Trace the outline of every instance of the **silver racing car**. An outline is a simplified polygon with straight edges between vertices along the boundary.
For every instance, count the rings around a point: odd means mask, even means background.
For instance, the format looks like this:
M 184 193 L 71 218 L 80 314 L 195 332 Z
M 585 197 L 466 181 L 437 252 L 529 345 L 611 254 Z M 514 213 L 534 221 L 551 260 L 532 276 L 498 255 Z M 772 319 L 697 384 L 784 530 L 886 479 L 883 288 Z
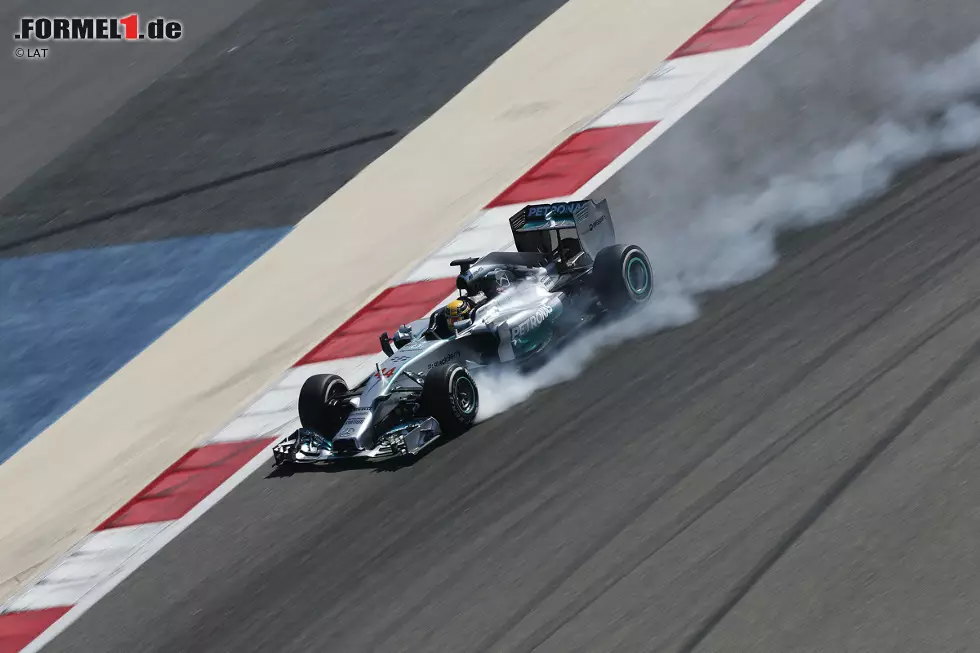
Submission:
M 521 371 L 539 365 L 583 328 L 646 302 L 653 290 L 651 262 L 639 246 L 615 244 L 615 233 L 606 202 L 582 201 L 526 206 L 509 220 L 517 251 L 491 253 L 481 257 L 452 261 L 460 270 L 455 282 L 460 296 L 418 322 L 401 326 L 392 338 L 387 332 L 380 335 L 380 345 L 387 358 L 368 379 L 351 389 L 341 377 L 329 374 L 311 375 L 300 391 L 298 406 L 301 427 L 274 446 L 275 464 L 332 462 L 346 460 L 379 460 L 419 453 L 441 437 L 458 435 L 472 426 L 479 410 L 479 392 L 473 373 L 488 366 L 509 366 Z

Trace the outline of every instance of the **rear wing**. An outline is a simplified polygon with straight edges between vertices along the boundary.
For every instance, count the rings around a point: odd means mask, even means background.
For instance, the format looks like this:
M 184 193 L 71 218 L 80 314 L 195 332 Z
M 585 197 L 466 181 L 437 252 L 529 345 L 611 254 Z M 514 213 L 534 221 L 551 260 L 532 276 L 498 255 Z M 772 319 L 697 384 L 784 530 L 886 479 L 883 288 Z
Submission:
M 583 249 L 593 261 L 600 249 L 615 243 L 615 231 L 605 198 L 597 203 L 589 199 L 585 200 L 550 204 L 528 205 L 510 218 L 511 231 L 518 251 L 538 251 L 530 244 L 538 241 L 521 235 L 550 230 L 574 229 Z M 561 234 L 562 240 L 567 236 Z

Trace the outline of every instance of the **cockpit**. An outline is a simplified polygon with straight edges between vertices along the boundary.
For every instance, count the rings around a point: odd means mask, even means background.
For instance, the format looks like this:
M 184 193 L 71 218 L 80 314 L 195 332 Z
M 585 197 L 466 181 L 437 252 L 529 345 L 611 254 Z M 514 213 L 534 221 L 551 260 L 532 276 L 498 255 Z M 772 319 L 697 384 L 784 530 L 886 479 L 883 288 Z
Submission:
M 447 311 L 447 307 L 444 306 L 432 312 L 429 319 L 429 323 L 423 334 L 424 339 L 429 340 L 445 340 L 456 334 L 449 322 Z

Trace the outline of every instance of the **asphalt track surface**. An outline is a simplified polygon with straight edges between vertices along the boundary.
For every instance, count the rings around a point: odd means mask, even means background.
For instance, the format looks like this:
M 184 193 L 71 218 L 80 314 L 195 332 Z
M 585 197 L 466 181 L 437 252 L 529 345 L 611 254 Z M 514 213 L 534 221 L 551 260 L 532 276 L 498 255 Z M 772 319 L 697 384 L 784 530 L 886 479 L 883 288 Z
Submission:
M 980 435 L 980 190 L 980 153 L 918 167 L 892 192 L 841 222 L 784 239 L 782 264 L 766 277 L 710 298 L 695 324 L 628 343 L 608 352 L 579 379 L 551 389 L 398 471 L 312 471 L 281 477 L 264 470 L 249 479 L 55 640 L 49 651 L 303 651 L 314 650 L 497 651 L 614 651 L 965 650 L 980 639 L 977 537 L 980 533 L 977 442 Z
M 255 4 L 255 0 L 236 2 L 217 0 L 204 7 L 194 0 L 73 0 L 70 5 L 63 0 L 9 0 L 0 7 L 0 24 L 5 42 L 11 49 L 0 60 L 0 79 L 6 92 L 0 111 L 0 148 L 7 154 L 0 162 L 0 196 L 5 195 L 63 152 L 150 83 Z M 120 16 L 135 12 L 143 16 L 179 16 L 187 30 L 184 38 L 161 47 L 122 47 L 117 43 L 74 42 L 70 45 L 34 42 L 37 47 L 49 49 L 45 60 L 13 57 L 13 48 L 19 44 L 10 37 L 20 29 L 20 18 L 26 16 L 63 16 L 69 8 L 75 16 Z
M 73 5 L 69 14 L 115 15 L 115 11 L 182 18 L 188 37 L 176 44 L 53 44 L 50 62 L 6 62 L 0 69 L 5 87 L 21 89 L 9 117 L 31 134 L 28 144 L 14 128 L 0 137 L 6 152 L 35 147 L 44 153 L 0 169 L 0 183 L 15 180 L 24 166 L 44 166 L 0 200 L 0 256 L 10 256 L 262 227 L 291 226 L 438 109 L 535 26 L 565 3 L 561 0 L 436 0 L 329 2 L 290 0 L 254 2 L 165 3 L 143 0 L 140 6 L 109 0 L 90 0 L 87 7 Z M 51 0 L 48 7 L 17 3 L 0 16 L 14 33 L 19 15 L 66 15 L 65 6 Z M 69 97 L 76 112 L 56 115 L 51 108 Z M 75 69 L 63 62 L 73 50 L 86 67 Z M 120 56 L 134 56 L 132 65 L 118 66 Z M 46 126 L 40 133 L 29 132 L 37 123 Z
M 590 651 L 964 650 L 980 639 L 978 565 L 980 442 L 980 200 L 980 152 L 921 165 L 888 194 L 840 222 L 783 239 L 784 260 L 770 275 L 708 299 L 702 319 L 686 327 L 636 340 L 609 351 L 580 378 L 549 390 L 398 471 L 310 471 L 280 477 L 267 468 L 250 478 L 53 642 L 50 651 Z

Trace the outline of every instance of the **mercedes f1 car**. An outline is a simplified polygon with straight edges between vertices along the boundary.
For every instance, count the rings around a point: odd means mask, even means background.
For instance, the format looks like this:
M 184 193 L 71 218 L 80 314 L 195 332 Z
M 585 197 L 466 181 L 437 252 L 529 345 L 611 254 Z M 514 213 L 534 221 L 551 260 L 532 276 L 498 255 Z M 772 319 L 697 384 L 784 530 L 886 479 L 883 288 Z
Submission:
M 392 339 L 385 331 L 379 341 L 386 358 L 367 379 L 352 389 L 337 375 L 321 374 L 309 377 L 299 393 L 298 408 L 301 427 L 273 447 L 276 464 L 333 462 L 344 460 L 378 460 L 417 454 L 442 437 L 458 435 L 474 424 L 479 407 L 479 393 L 473 373 L 488 366 L 511 366 L 523 371 L 538 364 L 586 326 L 644 303 L 652 294 L 653 276 L 649 259 L 639 246 L 615 244 L 615 233 L 606 202 L 582 201 L 526 206 L 509 219 L 516 251 L 490 253 L 482 257 L 456 260 L 450 264 L 461 268 L 455 282 L 460 296 L 423 319 L 400 327 Z

